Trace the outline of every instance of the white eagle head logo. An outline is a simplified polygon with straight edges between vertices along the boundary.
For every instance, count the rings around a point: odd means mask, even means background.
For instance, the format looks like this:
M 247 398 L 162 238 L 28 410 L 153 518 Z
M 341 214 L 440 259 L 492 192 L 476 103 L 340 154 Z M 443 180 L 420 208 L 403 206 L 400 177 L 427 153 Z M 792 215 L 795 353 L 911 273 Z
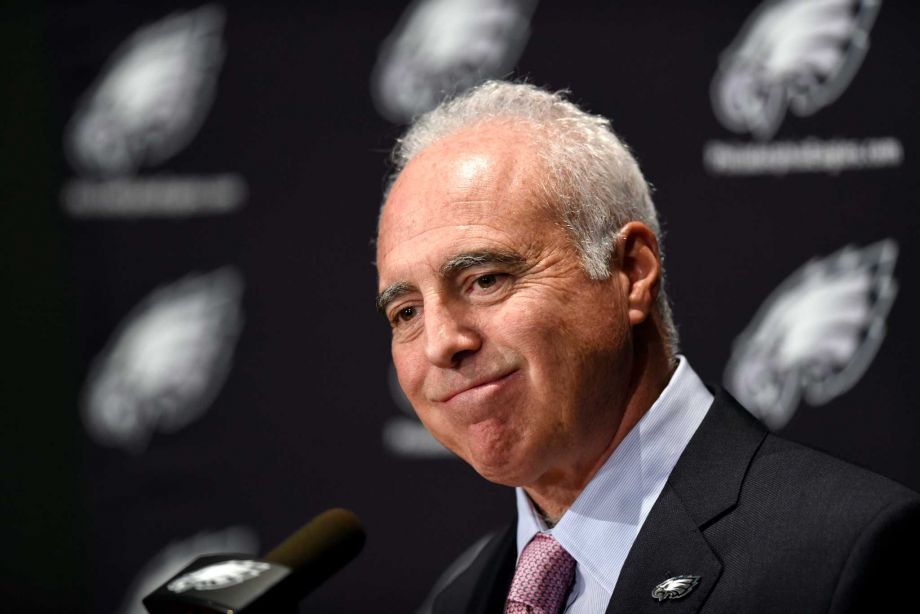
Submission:
M 213 101 L 218 72 L 223 60 L 224 52 L 221 36 L 225 14 L 219 6 L 208 5 L 189 12 L 172 14 L 137 31 L 115 51 L 104 70 L 82 99 L 65 133 L 65 150 L 75 168 L 88 174 L 106 177 L 130 174 L 141 166 L 155 165 L 173 156 L 186 146 L 199 129 Z
M 122 447 L 135 452 L 143 450 L 154 431 L 174 432 L 200 416 L 208 407 L 223 383 L 229 370 L 236 340 L 242 326 L 241 299 L 243 284 L 241 276 L 233 268 L 223 268 L 207 274 L 191 275 L 154 291 L 128 316 L 93 365 L 84 390 L 83 418 L 90 436 L 99 443 Z
M 434 107 L 447 96 L 461 92 L 489 78 L 501 76 L 513 67 L 528 40 L 530 19 L 537 0 L 416 0 L 405 12 L 395 29 L 382 46 L 371 82 L 374 99 L 381 114 L 396 122 L 404 122 Z
M 668 579 L 660 583 L 653 589 L 652 596 L 660 602 L 669 599 L 678 599 L 684 597 L 698 585 L 701 576 L 687 575 L 680 575 Z
M 719 67 L 710 88 L 715 115 L 727 129 L 740 133 L 749 132 L 761 140 L 774 136 L 788 108 L 798 116 L 808 116 L 834 101 L 845 89 L 857 71 L 869 47 L 869 34 L 882 0 L 766 0 L 748 19 L 739 35 L 721 56 Z
M 270 564 L 258 561 L 244 560 L 231 560 L 218 563 L 187 573 L 167 584 L 167 590 L 176 593 L 181 593 L 191 589 L 198 591 L 216 590 L 240 584 L 246 581 L 257 577 L 267 570 L 271 568 Z
M 793 273 L 768 297 L 750 324 L 736 340 L 725 374 L 725 386 L 754 414 L 775 430 L 787 425 L 802 397 L 811 405 L 824 404 L 847 390 L 856 383 L 871 363 L 885 335 L 885 320 L 897 293 L 897 285 L 893 276 L 898 250 L 894 240 L 884 240 L 860 249 L 848 246 L 827 257 L 810 261 Z
M 187 538 L 171 542 L 151 558 L 139 571 L 125 593 L 120 606 L 115 612 L 119 614 L 148 614 L 142 603 L 143 598 L 172 578 L 181 570 L 185 568 L 190 560 L 203 555 L 218 552 L 255 553 L 259 548 L 259 541 L 255 533 L 251 528 L 242 526 L 233 526 L 217 531 L 203 531 Z

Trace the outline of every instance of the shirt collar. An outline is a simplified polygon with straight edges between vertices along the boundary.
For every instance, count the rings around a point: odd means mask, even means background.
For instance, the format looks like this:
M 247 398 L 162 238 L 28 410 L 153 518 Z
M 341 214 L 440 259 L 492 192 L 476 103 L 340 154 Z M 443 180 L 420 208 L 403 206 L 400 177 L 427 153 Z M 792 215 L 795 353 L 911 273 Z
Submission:
M 623 440 L 555 526 L 548 530 L 522 487 L 516 489 L 518 519 L 517 530 L 517 547 L 518 555 L 535 534 L 542 531 L 551 533 L 575 559 L 581 571 L 588 574 L 608 592 L 612 592 L 623 564 L 641 526 L 658 497 L 676 462 L 707 412 L 714 398 L 683 356 L 678 356 L 678 367 L 657 400 Z

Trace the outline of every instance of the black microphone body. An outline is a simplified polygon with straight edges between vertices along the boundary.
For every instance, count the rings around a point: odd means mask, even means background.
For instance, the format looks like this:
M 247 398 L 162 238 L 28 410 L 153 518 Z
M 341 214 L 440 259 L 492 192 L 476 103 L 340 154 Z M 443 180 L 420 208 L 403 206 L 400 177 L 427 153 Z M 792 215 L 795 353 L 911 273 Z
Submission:
M 299 601 L 345 565 L 359 553 L 365 541 L 365 534 L 360 522 L 354 514 L 344 509 L 331 509 L 317 516 L 261 559 L 242 554 L 224 554 L 199 557 L 142 601 L 150 614 L 197 614 L 202 613 L 265 614 L 271 612 L 294 612 Z

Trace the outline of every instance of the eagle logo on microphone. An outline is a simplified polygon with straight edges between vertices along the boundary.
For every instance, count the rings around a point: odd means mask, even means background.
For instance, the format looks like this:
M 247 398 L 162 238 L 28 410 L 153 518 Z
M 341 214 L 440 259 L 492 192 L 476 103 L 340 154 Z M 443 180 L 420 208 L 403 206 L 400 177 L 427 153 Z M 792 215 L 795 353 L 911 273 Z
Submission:
M 898 252 L 897 244 L 890 238 L 862 248 L 848 246 L 829 256 L 807 262 L 777 287 L 764 303 L 750 324 L 736 340 L 725 374 L 725 385 L 747 408 L 773 430 L 781 428 L 789 422 L 803 397 L 812 406 L 824 404 L 851 388 L 869 367 L 886 333 L 886 318 L 897 293 L 897 284 L 893 274 Z
M 881 0 L 767 0 L 748 19 L 739 35 L 722 55 L 711 88 L 713 107 L 719 121 L 729 130 L 739 133 L 749 132 L 759 139 L 769 139 L 775 134 L 788 109 L 798 116 L 808 116 L 835 101 L 847 87 L 860 66 L 869 47 L 869 33 L 880 8 Z
M 244 560 L 230 560 L 207 566 L 184 575 L 170 582 L 167 586 L 168 590 L 175 593 L 182 593 L 192 589 L 200 591 L 216 590 L 236 585 L 257 577 L 267 570 L 271 568 L 270 564 L 258 561 Z

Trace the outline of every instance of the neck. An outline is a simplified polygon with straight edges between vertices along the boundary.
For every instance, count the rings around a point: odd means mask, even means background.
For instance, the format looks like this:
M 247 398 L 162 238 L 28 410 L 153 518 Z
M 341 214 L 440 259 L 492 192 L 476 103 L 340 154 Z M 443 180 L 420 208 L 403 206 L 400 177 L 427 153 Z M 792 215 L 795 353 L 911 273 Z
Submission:
M 671 360 L 659 336 L 658 343 L 643 344 L 643 350 L 635 352 L 632 375 L 620 419 L 602 452 L 586 460 L 582 465 L 555 472 L 549 472 L 533 484 L 525 485 L 524 489 L 548 525 L 555 525 L 632 429 L 658 398 L 670 379 L 677 362 Z

